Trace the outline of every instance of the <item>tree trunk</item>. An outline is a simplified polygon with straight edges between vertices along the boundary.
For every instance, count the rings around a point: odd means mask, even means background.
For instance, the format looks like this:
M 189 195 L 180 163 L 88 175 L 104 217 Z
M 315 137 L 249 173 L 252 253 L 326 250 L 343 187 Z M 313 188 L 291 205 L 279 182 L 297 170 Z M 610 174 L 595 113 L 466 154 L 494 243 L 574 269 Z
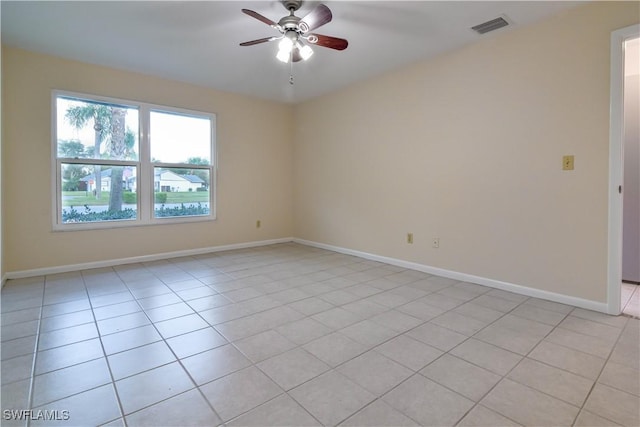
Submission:
M 124 159 L 126 150 L 125 139 L 125 122 L 126 110 L 124 109 L 113 107 L 111 113 L 111 137 L 110 152 L 112 159 Z M 113 167 L 111 175 L 111 189 L 109 203 L 109 211 L 119 211 L 122 209 L 123 197 L 123 167 Z
M 94 125 L 95 136 L 94 140 L 95 142 L 95 157 L 99 159 L 100 153 L 100 148 L 102 140 L 102 128 L 97 122 L 98 119 L 96 117 L 96 122 Z M 101 165 L 94 165 L 94 172 L 96 188 L 95 191 L 97 201 L 101 199 Z
M 122 183 L 123 173 L 123 167 L 117 166 L 119 167 L 112 167 L 111 172 L 111 189 L 109 201 L 109 211 L 119 211 L 122 209 L 123 195 L 123 187 Z

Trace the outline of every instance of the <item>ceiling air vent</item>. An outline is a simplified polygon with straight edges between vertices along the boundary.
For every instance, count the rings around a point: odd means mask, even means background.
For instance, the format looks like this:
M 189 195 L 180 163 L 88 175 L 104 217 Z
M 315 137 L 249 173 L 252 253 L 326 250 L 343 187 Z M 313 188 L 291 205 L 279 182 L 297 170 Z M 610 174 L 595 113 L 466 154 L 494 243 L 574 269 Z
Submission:
M 504 18 L 500 17 L 495 19 L 494 19 L 472 27 L 472 31 L 473 30 L 480 34 L 484 34 L 498 29 L 510 25 Z

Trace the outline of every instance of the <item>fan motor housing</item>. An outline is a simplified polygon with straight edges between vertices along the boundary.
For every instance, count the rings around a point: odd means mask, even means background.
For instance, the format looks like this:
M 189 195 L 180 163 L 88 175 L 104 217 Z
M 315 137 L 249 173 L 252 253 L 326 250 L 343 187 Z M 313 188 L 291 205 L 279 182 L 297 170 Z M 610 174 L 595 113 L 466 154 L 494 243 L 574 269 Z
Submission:
M 293 15 L 289 15 L 282 18 L 278 23 L 279 26 L 286 30 L 293 30 L 297 31 L 299 23 L 302 19 Z

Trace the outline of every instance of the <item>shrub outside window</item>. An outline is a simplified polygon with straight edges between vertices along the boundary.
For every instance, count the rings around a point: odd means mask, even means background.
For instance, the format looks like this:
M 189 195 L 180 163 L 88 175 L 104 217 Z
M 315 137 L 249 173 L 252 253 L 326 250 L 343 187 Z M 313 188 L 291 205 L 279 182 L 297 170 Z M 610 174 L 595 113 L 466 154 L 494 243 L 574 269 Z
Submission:
M 215 150 L 214 141 L 215 115 L 142 103 L 54 91 L 53 98 L 54 208 L 54 230 L 106 228 L 110 227 L 209 220 L 215 218 Z

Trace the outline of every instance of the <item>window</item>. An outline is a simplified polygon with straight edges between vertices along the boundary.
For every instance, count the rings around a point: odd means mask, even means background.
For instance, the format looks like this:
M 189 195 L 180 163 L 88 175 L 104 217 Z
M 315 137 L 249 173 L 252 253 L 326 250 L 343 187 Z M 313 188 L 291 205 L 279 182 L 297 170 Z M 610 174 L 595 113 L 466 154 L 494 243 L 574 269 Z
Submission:
M 215 171 L 214 127 L 215 115 L 133 102 L 66 93 L 56 91 L 53 96 L 54 112 L 54 178 L 55 210 L 54 228 L 60 230 L 196 221 L 214 219 Z

